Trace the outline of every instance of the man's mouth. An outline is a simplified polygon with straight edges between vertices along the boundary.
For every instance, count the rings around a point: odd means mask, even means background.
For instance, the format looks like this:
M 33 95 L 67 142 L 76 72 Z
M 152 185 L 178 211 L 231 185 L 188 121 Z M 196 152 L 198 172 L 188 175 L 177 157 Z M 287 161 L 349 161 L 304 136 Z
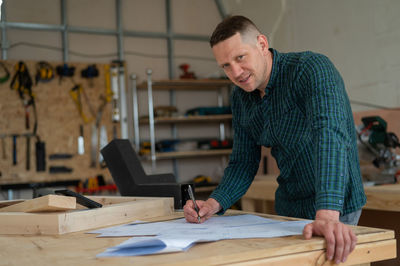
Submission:
M 249 79 L 251 75 L 252 74 L 249 74 L 244 77 L 238 80 L 240 83 L 246 83 Z

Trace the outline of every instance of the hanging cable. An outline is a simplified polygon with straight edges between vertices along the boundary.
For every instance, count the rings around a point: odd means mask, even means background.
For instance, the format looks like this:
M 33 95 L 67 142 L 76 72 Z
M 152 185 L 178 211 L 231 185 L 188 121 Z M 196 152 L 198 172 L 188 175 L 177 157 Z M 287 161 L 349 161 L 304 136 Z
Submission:
M 28 46 L 38 48 L 51 50 L 56 51 L 62 51 L 62 48 L 57 47 L 48 45 L 31 43 L 27 42 L 20 42 L 9 45 L 9 49 L 11 49 L 20 46 Z M 88 58 L 101 58 L 116 57 L 119 55 L 116 53 L 92 54 L 88 54 L 69 50 L 69 53 L 72 55 Z M 149 58 L 155 58 L 166 59 L 168 55 L 163 55 L 149 54 L 140 52 L 132 51 L 124 51 L 125 54 Z M 181 55 L 183 56 L 175 56 L 175 58 L 190 59 L 197 60 L 210 61 L 215 62 L 215 58 L 196 56 L 187 56 Z

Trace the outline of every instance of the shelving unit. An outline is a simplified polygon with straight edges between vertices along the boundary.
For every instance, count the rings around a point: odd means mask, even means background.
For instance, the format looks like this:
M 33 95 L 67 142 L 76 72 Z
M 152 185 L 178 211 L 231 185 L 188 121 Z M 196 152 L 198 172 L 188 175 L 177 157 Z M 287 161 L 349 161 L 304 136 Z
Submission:
M 133 116 L 135 132 L 134 142 L 137 150 L 139 149 L 140 145 L 139 126 L 145 125 L 149 125 L 150 149 L 150 154 L 142 157 L 145 160 L 150 160 L 152 164 L 152 171 L 156 171 L 156 164 L 157 160 L 176 159 L 215 156 L 227 156 L 231 153 L 231 149 L 215 149 L 205 150 L 201 149 L 197 150 L 162 152 L 156 152 L 156 147 L 155 131 L 157 125 L 193 124 L 206 123 L 214 123 L 219 125 L 219 135 L 218 139 L 222 141 L 226 139 L 225 128 L 225 124 L 231 122 L 232 118 L 232 114 L 200 115 L 184 116 L 154 117 L 154 109 L 153 90 L 166 90 L 175 92 L 184 91 L 218 91 L 217 97 L 218 107 L 223 107 L 223 95 L 225 89 L 229 89 L 232 83 L 228 80 L 215 80 L 211 79 L 195 80 L 166 80 L 152 81 L 152 71 L 147 69 L 147 81 L 136 86 L 136 76 L 131 76 L 133 86 L 132 90 L 133 102 Z M 137 90 L 147 90 L 148 98 L 148 108 L 149 116 L 145 118 L 139 118 Z
M 230 154 L 232 150 L 230 149 L 216 149 L 214 150 L 202 150 L 184 151 L 164 152 L 156 152 L 156 159 L 160 160 L 165 159 L 169 159 L 188 158 L 194 157 L 213 156 L 219 156 L 228 155 Z M 149 156 L 143 158 L 150 159 L 152 158 Z
M 168 117 L 155 117 L 154 119 L 154 123 L 157 124 L 161 124 L 180 123 L 184 123 L 211 122 L 228 122 L 232 120 L 232 115 L 230 114 L 224 114 L 222 115 L 215 115 L 200 116 L 198 115 L 194 116 L 190 116 Z M 139 124 L 147 124 L 149 123 L 149 119 L 147 118 L 143 118 L 139 119 Z

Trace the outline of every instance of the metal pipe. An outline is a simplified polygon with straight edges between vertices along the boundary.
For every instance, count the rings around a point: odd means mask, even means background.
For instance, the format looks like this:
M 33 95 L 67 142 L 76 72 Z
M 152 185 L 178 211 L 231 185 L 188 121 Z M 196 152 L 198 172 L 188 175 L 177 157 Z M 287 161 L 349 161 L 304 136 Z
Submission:
M 7 199 L 9 200 L 13 200 L 14 198 L 14 194 L 12 189 L 8 189 L 8 194 Z
M 148 101 L 149 121 L 150 140 L 151 148 L 151 152 L 152 170 L 153 174 L 156 170 L 156 164 L 155 143 L 155 138 L 154 117 L 154 108 L 153 104 L 152 87 L 152 70 L 148 68 L 146 72 L 147 76 L 148 97 Z
M 69 26 L 68 29 L 69 32 L 81 34 L 92 34 L 105 35 L 109 35 L 114 36 L 112 35 L 116 35 L 119 33 L 115 30 L 108 29 L 94 28 L 87 27 L 73 26 Z
M 225 9 L 224 5 L 221 0 L 215 0 L 215 3 L 222 19 L 224 19 L 228 15 Z
M 170 0 L 166 0 L 166 15 L 167 35 L 168 63 L 169 79 L 173 79 L 175 76 L 175 72 L 174 51 L 174 37 L 172 23 L 172 17 L 171 2 Z M 174 90 L 170 90 L 170 105 L 172 106 L 176 106 L 176 95 Z M 176 178 L 179 179 L 178 168 L 176 159 L 172 160 L 173 171 Z M 171 124 L 171 134 L 173 138 L 173 139 L 177 139 L 177 129 L 175 124 Z
M 173 46 L 172 25 L 171 14 L 171 2 L 170 0 L 166 0 L 166 15 L 167 35 L 167 43 L 168 57 L 168 61 L 169 79 L 175 78 L 174 77 L 174 62 L 173 57 L 174 53 Z
M 47 24 L 35 23 L 15 22 L 6 22 L 5 24 L 7 28 L 22 29 L 30 30 L 34 30 L 53 31 L 63 31 L 64 27 L 63 25 L 57 25 Z M 62 3 L 66 0 L 62 0 L 61 3 Z
M 123 61 L 124 60 L 124 56 L 123 37 L 122 16 L 121 7 L 121 0 L 116 0 L 116 10 L 117 28 L 117 39 L 118 53 L 118 57 L 120 61 Z
M 63 57 L 63 61 L 68 63 L 69 57 L 69 49 L 68 32 L 66 4 L 66 0 L 61 0 L 61 10 L 62 36 Z
M 209 40 L 209 36 L 200 35 L 182 34 L 172 34 L 172 38 L 174 39 L 185 40 L 200 41 L 204 41 L 208 42 Z
M 174 34 L 151 32 L 134 31 L 126 30 L 122 31 L 122 35 L 126 37 L 154 38 L 161 39 L 167 39 L 170 37 L 174 39 L 184 40 L 201 41 L 208 41 L 210 37 L 202 35 L 180 34 Z M 5 20 L 3 24 L 2 22 L 2 27 L 8 28 L 21 29 L 43 31 L 64 31 L 65 27 L 62 25 L 42 24 L 38 23 L 12 22 L 6 22 Z M 68 32 L 72 33 L 85 34 L 111 35 L 117 35 L 119 34 L 118 30 L 96 28 L 76 26 L 68 26 Z
M 182 34 L 173 34 L 172 30 L 171 15 L 171 5 L 170 0 L 166 0 L 167 26 L 167 33 L 142 32 L 138 31 L 124 31 L 122 25 L 121 0 L 116 0 L 117 24 L 117 30 L 72 26 L 68 26 L 67 21 L 66 0 L 61 0 L 61 15 L 62 25 L 57 25 L 36 23 L 14 22 L 6 22 L 6 4 L 7 0 L 3 0 L 3 3 L 1 7 L 1 17 L 2 41 L 1 45 L 2 53 L 2 59 L 6 61 L 7 57 L 8 41 L 6 32 L 8 28 L 44 31 L 58 31 L 62 32 L 63 58 L 64 62 L 68 61 L 68 54 L 69 48 L 68 37 L 68 33 L 96 34 L 103 35 L 117 35 L 118 40 L 118 55 L 120 60 L 123 60 L 124 56 L 123 48 L 123 36 L 132 37 L 155 38 L 163 38 L 167 39 L 168 51 L 168 58 L 169 78 L 174 78 L 174 61 L 173 40 L 209 41 L 209 36 Z M 222 18 L 226 17 L 227 15 L 221 0 L 215 0 L 217 7 Z
M 137 83 L 137 74 L 133 74 L 129 77 L 131 78 L 132 94 L 132 104 L 134 127 L 134 141 L 136 152 L 139 152 L 140 148 L 140 142 L 139 127 L 139 123 L 138 104 Z
M 152 32 L 147 32 L 124 30 L 126 31 L 122 31 L 122 35 L 126 37 L 154 38 L 161 39 L 167 39 L 170 37 L 173 39 L 181 40 L 202 41 L 209 41 L 209 37 L 202 35 L 180 34 L 172 34 Z M 61 25 L 44 24 L 36 23 L 13 22 L 3 22 L 1 28 L 8 28 L 21 29 L 43 31 L 64 31 L 65 26 Z M 68 26 L 68 32 L 82 34 L 88 34 L 111 35 L 118 35 L 119 31 L 108 29 L 92 28 L 88 27 L 72 26 Z
M 6 24 L 6 0 L 3 0 L 3 2 L 1 6 L 1 19 L 2 37 L 1 42 L 2 56 L 2 60 L 7 60 L 8 38 L 7 40 L 7 28 L 5 22 Z
M 129 139 L 128 128 L 128 124 L 127 113 L 128 115 L 127 106 L 127 102 L 125 83 L 125 67 L 124 65 L 121 61 L 118 65 L 118 83 L 119 93 L 120 113 L 120 118 L 121 134 L 121 138 L 124 139 Z

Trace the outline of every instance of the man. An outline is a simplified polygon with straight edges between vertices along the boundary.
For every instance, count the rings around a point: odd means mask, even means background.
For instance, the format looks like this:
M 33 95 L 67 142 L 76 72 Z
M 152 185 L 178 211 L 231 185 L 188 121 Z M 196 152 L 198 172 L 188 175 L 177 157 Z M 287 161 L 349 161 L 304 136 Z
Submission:
M 207 201 L 197 201 L 201 223 L 216 213 L 222 214 L 245 193 L 253 180 L 259 166 L 261 146 L 271 147 L 281 173 L 277 179 L 279 185 L 275 197 L 275 210 L 280 215 L 316 220 L 304 228 L 303 234 L 306 239 L 310 239 L 312 235 L 324 236 L 327 244 L 327 259 L 333 260 L 337 263 L 344 262 L 355 247 L 357 239 L 351 228 L 344 224 L 357 224 L 362 208 L 366 201 L 363 189 L 359 165 L 354 124 L 351 109 L 342 78 L 337 70 L 327 57 L 312 52 L 292 53 L 285 54 L 269 48 L 267 39 L 250 20 L 242 16 L 234 16 L 226 19 L 217 26 L 210 39 L 210 44 L 217 62 L 223 69 L 225 73 L 236 86 L 232 94 L 233 126 L 234 130 L 233 151 L 221 182 Z M 188 201 L 184 207 L 185 218 L 190 222 L 197 222 L 197 214 L 193 208 L 193 203 Z

